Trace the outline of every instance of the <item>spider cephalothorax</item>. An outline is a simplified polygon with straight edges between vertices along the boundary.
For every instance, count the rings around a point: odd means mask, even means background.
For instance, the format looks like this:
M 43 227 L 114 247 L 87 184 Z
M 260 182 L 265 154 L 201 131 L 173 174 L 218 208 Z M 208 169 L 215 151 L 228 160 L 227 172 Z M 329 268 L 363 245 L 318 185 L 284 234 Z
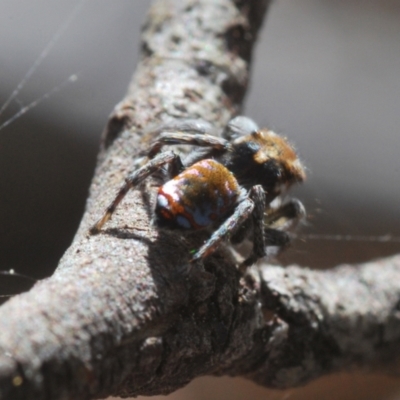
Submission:
M 270 206 L 273 200 L 292 185 L 305 179 L 304 169 L 295 151 L 285 138 L 267 129 L 259 129 L 253 121 L 245 117 L 239 116 L 230 121 L 220 137 L 209 134 L 209 126 L 198 122 L 184 121 L 159 127 L 157 131 L 159 135 L 146 153 L 148 160 L 143 166 L 130 174 L 103 216 L 90 230 L 90 234 L 96 234 L 111 217 L 117 206 L 129 190 L 167 164 L 170 177 L 158 190 L 154 220 L 157 227 L 170 229 L 193 230 L 212 228 L 213 232 L 204 245 L 192 256 L 191 261 L 201 260 L 212 253 L 226 237 L 234 237 L 239 228 L 252 226 L 253 234 L 253 253 L 243 264 L 249 265 L 265 255 L 267 245 L 283 246 L 288 243 L 287 233 L 275 226 L 278 220 L 284 220 L 287 226 L 292 221 L 296 221 L 304 215 L 304 208 L 298 200 L 292 200 L 275 209 Z M 163 145 L 185 144 L 201 147 L 182 162 L 180 156 L 171 151 L 161 152 Z

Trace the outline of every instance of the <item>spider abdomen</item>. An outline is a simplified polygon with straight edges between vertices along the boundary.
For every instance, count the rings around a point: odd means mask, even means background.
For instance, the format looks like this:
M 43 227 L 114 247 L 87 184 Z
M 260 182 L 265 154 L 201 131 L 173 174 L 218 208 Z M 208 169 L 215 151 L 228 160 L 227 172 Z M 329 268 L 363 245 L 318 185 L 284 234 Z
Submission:
M 215 222 L 223 218 L 233 210 L 237 202 L 240 192 L 240 188 L 238 183 L 234 176 L 226 167 L 211 158 L 197 162 L 159 188 L 158 192 L 155 212 L 156 216 L 156 224 L 161 227 L 172 229 L 187 229 L 194 230 L 206 228 Z

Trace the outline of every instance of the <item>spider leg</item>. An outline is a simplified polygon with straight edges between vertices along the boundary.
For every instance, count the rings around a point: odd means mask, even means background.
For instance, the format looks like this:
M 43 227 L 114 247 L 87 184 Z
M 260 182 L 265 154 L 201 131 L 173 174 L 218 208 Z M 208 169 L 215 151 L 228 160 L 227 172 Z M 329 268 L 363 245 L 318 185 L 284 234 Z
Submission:
M 252 197 L 256 205 L 253 215 L 253 252 L 243 263 L 241 268 L 249 266 L 256 262 L 260 258 L 264 257 L 267 253 L 267 247 L 272 246 L 277 247 L 279 252 L 289 245 L 291 241 L 290 235 L 285 231 L 294 227 L 305 215 L 305 209 L 301 202 L 297 199 L 293 199 L 268 214 L 264 215 L 265 208 L 260 218 L 261 200 L 259 189 L 253 192 Z M 257 207 L 257 202 L 260 202 L 260 208 Z M 264 232 L 260 235 L 260 229 Z M 253 191 L 257 186 L 252 188 Z
M 253 211 L 254 207 L 254 201 L 247 197 L 238 204 L 233 214 L 223 222 L 220 226 L 211 236 L 206 242 L 194 255 L 191 260 L 191 262 L 195 262 L 203 259 L 213 253 L 219 246 L 224 239 L 228 237 L 246 221 L 251 215 Z
M 233 245 L 236 245 L 242 243 L 248 236 L 249 238 L 249 231 L 250 233 L 253 227 L 252 222 L 252 221 L 249 217 L 249 219 L 243 223 L 241 227 L 237 230 L 233 236 L 231 236 L 230 241 Z
M 249 195 L 254 203 L 254 209 L 252 214 L 253 226 L 253 247 L 252 254 L 244 261 L 244 265 L 248 266 L 252 264 L 260 258 L 264 257 L 266 254 L 266 243 L 264 231 L 264 219 L 263 221 L 266 205 L 266 198 L 264 190 L 261 185 L 256 185 L 251 188 Z
M 285 203 L 278 208 L 264 215 L 264 221 L 265 225 L 274 228 L 278 228 L 287 230 L 294 227 L 300 221 L 306 216 L 306 212 L 304 207 L 302 203 L 297 199 L 292 199 Z
M 291 239 L 288 233 L 277 229 L 265 228 L 264 234 L 265 236 L 265 240 L 266 246 L 275 246 L 280 248 L 281 250 L 290 244 Z
M 191 166 L 197 162 L 206 159 L 214 158 L 218 157 L 218 156 L 220 152 L 216 151 L 211 148 L 200 147 L 200 148 L 195 149 L 188 154 L 183 160 L 183 163 L 185 167 L 186 168 Z
M 125 182 L 118 192 L 114 199 L 107 208 L 103 216 L 90 228 L 89 232 L 93 235 L 99 233 L 103 225 L 110 219 L 116 208 L 131 188 L 136 186 L 149 176 L 160 169 L 163 165 L 168 164 L 171 166 L 170 171 L 175 175 L 179 173 L 183 168 L 181 160 L 179 156 L 171 151 L 167 152 L 163 152 L 140 168 L 129 174 L 125 181 Z
M 226 141 L 231 142 L 235 139 L 241 136 L 249 135 L 254 132 L 258 131 L 258 126 L 252 119 L 242 116 L 238 116 L 230 120 L 222 132 L 222 136 Z M 229 149 L 228 145 L 222 147 L 219 145 L 215 145 L 210 148 L 206 149 L 202 148 L 196 151 L 191 153 L 184 161 L 185 166 L 189 166 L 202 159 L 207 158 L 212 158 L 219 155 L 218 152 L 230 150 Z M 204 134 L 207 134 L 207 131 L 204 131 Z
M 150 148 L 147 153 L 147 157 L 150 159 L 160 152 L 164 145 L 175 145 L 180 144 L 197 146 L 202 147 L 208 147 L 217 150 L 223 151 L 227 150 L 230 146 L 229 141 L 223 138 L 207 134 L 192 133 L 174 132 L 169 132 L 165 133 L 161 133 L 155 141 L 151 144 Z

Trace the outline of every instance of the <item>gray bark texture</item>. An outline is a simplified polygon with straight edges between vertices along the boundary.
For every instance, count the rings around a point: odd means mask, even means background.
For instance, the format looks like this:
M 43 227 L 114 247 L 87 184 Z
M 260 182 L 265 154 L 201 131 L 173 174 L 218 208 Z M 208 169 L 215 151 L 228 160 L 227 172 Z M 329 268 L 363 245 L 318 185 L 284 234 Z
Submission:
M 252 268 L 246 276 L 241 276 L 232 258 L 223 248 L 204 263 L 204 271 L 188 265 L 190 250 L 198 248 L 205 238 L 204 234 L 185 236 L 179 233 L 158 231 L 150 224 L 155 185 L 153 181 L 127 195 L 101 234 L 88 236 L 88 229 L 102 214 L 133 165 L 133 155 L 146 147 L 148 127 L 182 118 L 202 118 L 220 129 L 233 116 L 239 113 L 249 78 L 249 67 L 253 46 L 269 0 L 159 0 L 154 2 L 143 28 L 141 59 L 125 99 L 116 107 L 105 130 L 97 168 L 81 225 L 71 246 L 66 252 L 53 276 L 36 284 L 30 292 L 14 297 L 0 308 L 0 400 L 34 399 L 90 399 L 114 395 L 122 397 L 171 393 L 201 375 L 219 375 L 244 376 L 262 385 L 277 388 L 294 387 L 333 371 L 357 367 L 367 370 L 384 369 L 392 373 L 397 373 L 400 347 L 400 256 L 356 266 L 340 266 L 330 271 L 318 271 L 297 267 L 261 266 Z

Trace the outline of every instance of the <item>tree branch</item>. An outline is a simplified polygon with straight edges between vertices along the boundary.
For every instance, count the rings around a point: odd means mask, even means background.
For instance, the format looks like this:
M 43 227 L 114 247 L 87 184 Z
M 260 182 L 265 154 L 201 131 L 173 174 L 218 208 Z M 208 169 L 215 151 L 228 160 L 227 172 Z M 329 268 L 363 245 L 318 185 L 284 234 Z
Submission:
M 265 319 L 268 344 L 262 344 L 263 360 L 255 372 L 249 374 L 252 379 L 263 385 L 281 388 L 292 387 L 331 372 L 357 367 L 367 371 L 380 370 L 396 374 L 400 372 L 398 362 L 400 354 L 400 255 L 356 266 L 344 265 L 325 271 L 315 271 L 295 266 L 285 268 L 277 267 L 263 267 L 260 273 L 260 288 L 263 310 L 274 317 L 269 323 Z
M 398 358 L 400 333 L 399 306 L 399 256 L 355 268 L 346 266 L 322 273 L 297 267 L 264 267 L 245 277 L 241 277 L 234 262 L 223 249 L 207 260 L 203 270 L 192 268 L 187 263 L 191 249 L 198 248 L 204 239 L 203 235 L 186 236 L 155 230 L 150 223 L 154 190 L 151 186 L 128 194 L 102 234 L 89 237 L 88 228 L 102 213 L 132 167 L 132 157 L 151 139 L 143 133 L 151 126 L 177 118 L 200 118 L 220 128 L 239 111 L 247 86 L 252 48 L 269 0 L 238 1 L 222 0 L 205 2 L 192 0 L 158 0 L 150 11 L 142 36 L 142 58 L 125 98 L 114 110 L 103 136 L 102 147 L 85 214 L 77 234 L 52 277 L 39 283 L 29 292 L 15 297 L 0 307 L 0 399 L 88 399 L 93 397 L 163 394 L 176 390 L 197 376 L 208 374 L 225 374 L 246 376 L 264 385 L 275 387 L 291 387 L 337 369 L 359 364 L 366 368 L 375 368 L 382 363 L 387 366 Z

